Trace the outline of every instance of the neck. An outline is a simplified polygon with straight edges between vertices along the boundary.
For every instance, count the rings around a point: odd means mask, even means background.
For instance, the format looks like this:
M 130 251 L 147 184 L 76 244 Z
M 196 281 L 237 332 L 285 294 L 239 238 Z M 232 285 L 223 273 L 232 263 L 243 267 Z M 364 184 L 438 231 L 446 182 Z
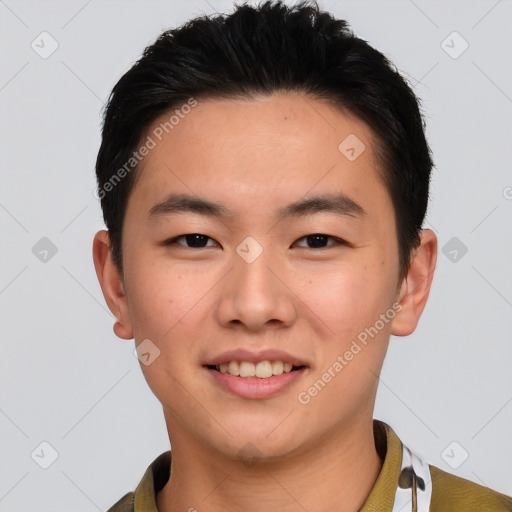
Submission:
M 378 476 L 382 463 L 375 447 L 372 421 L 366 420 L 365 424 L 353 426 L 350 431 L 336 432 L 323 436 L 320 441 L 280 460 L 257 460 L 253 464 L 230 459 L 173 432 L 171 476 L 164 488 L 157 494 L 157 507 L 159 512 L 195 511 L 202 512 L 218 512 L 227 510 L 235 512 L 261 512 L 271 510 L 286 512 L 310 510 L 317 512 L 357 512 L 362 507 Z

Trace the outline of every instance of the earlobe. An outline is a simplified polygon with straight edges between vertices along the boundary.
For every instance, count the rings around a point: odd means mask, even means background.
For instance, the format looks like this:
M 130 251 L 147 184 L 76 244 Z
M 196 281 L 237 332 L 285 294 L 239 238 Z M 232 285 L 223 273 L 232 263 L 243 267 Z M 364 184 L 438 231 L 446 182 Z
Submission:
M 437 236 L 430 230 L 426 229 L 421 231 L 420 235 L 421 239 L 420 245 L 415 251 L 411 259 L 409 270 L 402 283 L 397 302 L 401 305 L 401 309 L 393 321 L 391 333 L 396 336 L 406 336 L 412 333 L 416 328 L 427 301 L 429 294 L 437 259 Z
M 108 232 L 104 229 L 95 234 L 93 245 L 93 257 L 96 273 L 106 302 L 110 310 L 116 318 L 113 328 L 114 332 L 119 338 L 126 339 L 132 339 L 134 336 L 122 279 L 116 266 L 113 261 L 110 249 L 110 240 Z

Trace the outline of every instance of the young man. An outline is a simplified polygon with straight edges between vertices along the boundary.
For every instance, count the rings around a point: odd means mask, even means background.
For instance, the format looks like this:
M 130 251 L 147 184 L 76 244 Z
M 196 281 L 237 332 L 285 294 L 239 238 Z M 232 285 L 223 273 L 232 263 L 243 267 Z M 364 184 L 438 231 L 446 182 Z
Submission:
M 172 450 L 159 456 L 147 470 L 135 492 L 127 493 L 110 511 L 162 512 L 195 511 L 427 512 L 512 511 L 511 498 L 428 465 L 403 445 L 389 426 L 372 418 L 378 379 L 391 334 L 404 337 L 414 331 L 427 300 L 436 262 L 437 242 L 433 232 L 421 229 L 427 205 L 431 160 L 416 96 L 384 56 L 350 32 L 348 25 L 309 3 L 290 8 L 280 3 L 266 3 L 257 8 L 241 5 L 230 16 L 202 17 L 163 34 L 115 86 L 105 113 L 102 143 L 97 160 L 98 191 L 108 231 L 97 232 L 93 249 L 95 266 L 106 302 L 117 319 L 113 329 L 120 338 L 135 339 L 144 377 L 162 404 Z

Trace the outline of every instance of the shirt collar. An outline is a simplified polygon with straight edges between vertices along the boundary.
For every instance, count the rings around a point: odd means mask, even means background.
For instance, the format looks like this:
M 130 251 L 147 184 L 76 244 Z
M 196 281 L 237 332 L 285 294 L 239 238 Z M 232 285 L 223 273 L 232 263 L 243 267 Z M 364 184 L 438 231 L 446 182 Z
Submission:
M 383 461 L 383 465 L 375 483 L 363 506 L 359 512 L 392 512 L 393 505 L 401 468 L 402 454 L 403 445 L 398 437 L 389 425 L 379 420 L 373 419 L 374 436 L 377 450 Z M 171 465 L 171 451 L 167 451 L 158 456 L 147 469 L 141 481 L 135 490 L 134 505 L 134 512 L 157 512 L 156 495 L 165 485 L 169 478 Z
M 391 512 L 393 507 L 401 467 L 402 451 L 402 443 L 390 426 L 383 422 L 374 419 L 373 424 L 374 434 L 376 447 L 379 454 L 384 461 L 376 481 L 360 512 Z

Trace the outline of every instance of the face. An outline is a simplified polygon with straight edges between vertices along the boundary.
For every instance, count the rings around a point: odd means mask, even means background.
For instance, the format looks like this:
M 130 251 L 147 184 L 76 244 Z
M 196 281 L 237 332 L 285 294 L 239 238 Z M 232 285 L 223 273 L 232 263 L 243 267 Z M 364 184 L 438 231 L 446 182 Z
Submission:
M 229 456 L 236 456 L 251 442 L 263 457 L 286 456 L 315 444 L 320 439 L 354 428 L 371 417 L 380 370 L 394 324 L 400 316 L 399 258 L 393 206 L 380 174 L 371 129 L 361 121 L 320 100 L 298 94 L 282 93 L 250 100 L 213 100 L 199 101 L 145 157 L 128 203 L 123 231 L 123 294 L 116 311 L 126 337 L 134 337 L 138 345 L 146 340 L 149 364 L 140 364 L 146 380 L 164 408 L 171 440 L 186 437 Z M 258 370 L 260 376 L 249 378 L 221 373 L 215 367 L 236 360 L 242 373 Z M 275 360 L 295 365 L 293 370 L 269 378 L 261 377 L 273 367 L 278 374 L 282 365 Z M 170 117 L 165 114 L 150 127 L 149 134 Z M 270 361 L 253 367 L 250 363 Z M 236 373 L 236 362 L 229 366 Z

